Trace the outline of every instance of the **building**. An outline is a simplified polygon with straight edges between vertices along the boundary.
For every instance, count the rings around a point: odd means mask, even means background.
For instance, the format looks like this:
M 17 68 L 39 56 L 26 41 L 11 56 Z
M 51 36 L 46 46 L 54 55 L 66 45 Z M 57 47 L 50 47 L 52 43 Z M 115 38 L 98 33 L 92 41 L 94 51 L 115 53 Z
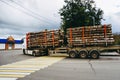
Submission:
M 22 48 L 22 46 L 23 40 L 16 40 L 11 36 L 10 36 L 6 39 L 0 39 L 0 49 L 6 49 L 4 50 L 13 49 L 18 49 Z

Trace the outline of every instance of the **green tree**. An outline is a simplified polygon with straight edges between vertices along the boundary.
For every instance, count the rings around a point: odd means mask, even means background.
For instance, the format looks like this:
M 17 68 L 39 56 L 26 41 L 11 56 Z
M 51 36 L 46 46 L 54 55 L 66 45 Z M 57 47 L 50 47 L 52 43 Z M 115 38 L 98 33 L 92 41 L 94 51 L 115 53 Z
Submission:
M 65 4 L 63 7 L 64 8 L 61 8 L 59 12 L 61 16 L 62 21 L 61 24 L 61 28 L 65 30 L 70 27 L 74 27 L 87 26 L 97 25 L 101 24 L 101 20 L 103 19 L 103 11 L 101 9 L 97 8 L 91 4 L 93 3 L 95 4 L 93 0 L 64 0 Z

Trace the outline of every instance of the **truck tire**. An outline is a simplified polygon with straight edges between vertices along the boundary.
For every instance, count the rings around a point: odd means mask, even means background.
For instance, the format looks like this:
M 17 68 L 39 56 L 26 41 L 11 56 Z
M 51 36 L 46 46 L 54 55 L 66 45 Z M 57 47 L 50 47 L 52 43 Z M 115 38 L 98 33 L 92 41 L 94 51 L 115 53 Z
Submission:
M 76 51 L 71 51 L 68 53 L 70 58 L 75 58 L 77 55 Z
M 45 51 L 45 56 L 49 56 L 49 52 L 47 48 Z
M 83 59 L 87 58 L 88 54 L 88 52 L 84 50 L 81 50 L 79 53 L 79 57 Z
M 94 50 L 90 52 L 90 57 L 93 59 L 98 59 L 100 55 L 100 53 L 96 50 Z
M 34 51 L 33 50 L 32 54 L 35 58 L 36 56 L 36 52 Z
M 26 52 L 24 48 L 23 50 L 23 54 L 26 55 Z
M 118 49 L 117 52 L 118 53 L 120 54 L 120 49 Z

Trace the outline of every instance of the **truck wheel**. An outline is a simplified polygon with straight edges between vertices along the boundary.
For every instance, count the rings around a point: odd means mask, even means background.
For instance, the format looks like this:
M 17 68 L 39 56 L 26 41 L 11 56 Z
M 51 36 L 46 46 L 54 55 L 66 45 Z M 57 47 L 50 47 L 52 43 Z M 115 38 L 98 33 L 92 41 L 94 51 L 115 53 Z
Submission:
M 50 55 L 48 54 L 49 52 L 47 48 L 45 51 L 45 56 L 46 56 Z
M 117 53 L 119 53 L 120 55 L 120 50 L 118 48 Z
M 83 59 L 87 58 L 88 55 L 86 54 L 88 54 L 87 51 L 83 51 L 85 50 L 79 52 L 79 57 Z
M 34 50 L 32 54 L 35 58 L 36 56 L 36 52 Z
M 75 58 L 77 54 L 75 51 L 70 51 L 69 54 L 70 59 L 71 58 Z
M 25 49 L 23 49 L 23 54 L 26 55 Z
M 93 59 L 98 59 L 100 55 L 98 51 L 93 51 L 90 53 L 90 57 Z

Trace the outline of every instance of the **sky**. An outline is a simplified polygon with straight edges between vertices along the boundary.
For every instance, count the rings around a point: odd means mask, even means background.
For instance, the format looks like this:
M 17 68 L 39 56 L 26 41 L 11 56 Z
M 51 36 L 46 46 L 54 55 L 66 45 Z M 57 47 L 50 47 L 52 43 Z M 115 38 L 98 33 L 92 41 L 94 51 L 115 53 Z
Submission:
M 7 38 L 8 36 L 12 36 L 16 39 L 20 39 L 24 37 L 27 32 L 36 32 L 41 31 L 45 29 L 58 29 L 60 26 L 61 21 L 60 16 L 58 13 L 61 8 L 62 8 L 64 4 L 64 0 L 0 0 L 0 38 Z M 104 19 L 106 20 L 102 20 L 102 24 L 112 24 L 112 29 L 113 33 L 118 32 L 120 32 L 120 20 L 119 22 L 120 16 L 120 0 L 95 0 L 96 6 L 97 8 L 101 8 L 104 12 Z

